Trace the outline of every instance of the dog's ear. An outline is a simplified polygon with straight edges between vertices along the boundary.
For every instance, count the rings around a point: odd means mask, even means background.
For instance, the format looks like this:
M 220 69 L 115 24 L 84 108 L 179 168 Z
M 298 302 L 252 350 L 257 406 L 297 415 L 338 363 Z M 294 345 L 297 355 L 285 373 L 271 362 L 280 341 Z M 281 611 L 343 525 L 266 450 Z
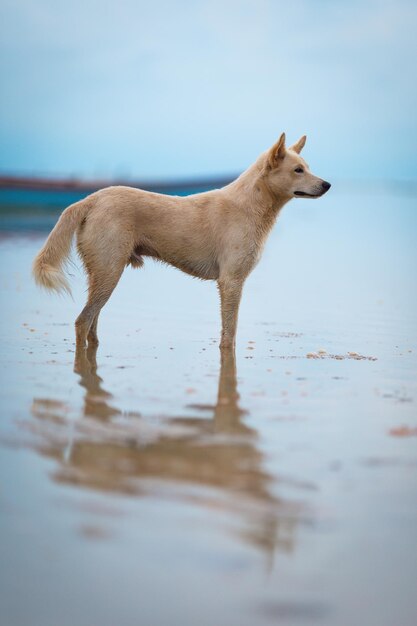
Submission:
M 290 149 L 295 152 L 299 154 L 303 148 L 306 142 L 306 137 L 304 134 L 296 143 L 292 145 Z
M 282 159 L 284 158 L 286 152 L 285 143 L 285 133 L 282 133 L 279 139 L 269 151 L 268 159 L 268 163 L 271 168 L 277 167 Z

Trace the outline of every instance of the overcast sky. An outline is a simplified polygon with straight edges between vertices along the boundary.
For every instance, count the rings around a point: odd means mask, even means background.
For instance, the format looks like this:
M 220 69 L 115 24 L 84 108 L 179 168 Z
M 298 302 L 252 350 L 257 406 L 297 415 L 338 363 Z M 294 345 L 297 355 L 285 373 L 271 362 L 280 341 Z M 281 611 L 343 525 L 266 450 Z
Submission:
M 1 36 L 0 173 L 42 174 L 70 176 L 126 176 L 141 180 L 235 173 L 245 168 L 285 130 L 291 142 L 306 132 L 309 139 L 304 153 L 314 171 L 326 178 L 416 179 L 417 106 L 416 67 L 417 3 L 413 0 L 299 0 L 295 2 L 272 0 L 155 1 L 51 0 L 2 0 L 0 11 Z

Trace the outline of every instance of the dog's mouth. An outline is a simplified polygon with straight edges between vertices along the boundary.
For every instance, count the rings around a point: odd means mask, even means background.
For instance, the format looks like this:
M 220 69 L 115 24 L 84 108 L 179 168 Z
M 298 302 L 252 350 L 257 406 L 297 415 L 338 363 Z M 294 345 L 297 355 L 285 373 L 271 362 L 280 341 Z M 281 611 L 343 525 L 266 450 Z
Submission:
M 301 191 L 296 191 L 295 190 L 294 195 L 300 197 L 304 197 L 315 198 L 320 196 L 322 194 L 311 194 Z

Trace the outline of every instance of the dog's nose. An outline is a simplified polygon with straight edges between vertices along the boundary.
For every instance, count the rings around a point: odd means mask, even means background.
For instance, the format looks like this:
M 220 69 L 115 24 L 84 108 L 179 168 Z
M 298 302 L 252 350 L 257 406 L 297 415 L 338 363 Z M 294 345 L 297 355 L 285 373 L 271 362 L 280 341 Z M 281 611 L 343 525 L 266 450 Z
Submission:
M 329 182 L 325 181 L 323 181 L 322 184 L 322 188 L 326 191 L 330 189 L 331 185 Z

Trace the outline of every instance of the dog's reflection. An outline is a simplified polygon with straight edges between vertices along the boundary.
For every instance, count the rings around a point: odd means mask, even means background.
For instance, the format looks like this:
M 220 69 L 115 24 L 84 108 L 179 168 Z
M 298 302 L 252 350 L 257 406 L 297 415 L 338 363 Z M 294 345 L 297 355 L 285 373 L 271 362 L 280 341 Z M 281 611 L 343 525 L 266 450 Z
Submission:
M 97 345 L 86 349 L 77 350 L 74 363 L 74 370 L 80 377 L 79 384 L 85 389 L 84 404 L 84 415 L 94 417 L 100 419 L 104 419 L 121 414 L 119 410 L 111 405 L 112 394 L 102 388 L 102 379 L 97 373 Z
M 235 358 L 233 352 L 222 352 L 217 398 L 213 406 L 193 404 L 187 407 L 200 414 L 194 417 L 170 416 L 159 422 L 159 430 L 149 431 L 149 421 L 136 414 L 126 414 L 115 407 L 112 396 L 103 387 L 103 380 L 97 373 L 96 352 L 92 349 L 76 356 L 75 369 L 85 390 L 83 419 L 75 421 L 70 443 L 55 435 L 57 422 L 65 423 L 56 406 L 51 408 L 46 400 L 34 399 L 33 414 L 42 421 L 43 452 L 60 462 L 54 476 L 55 480 L 102 490 L 109 490 L 138 495 L 145 494 L 167 494 L 172 497 L 193 502 L 211 509 L 216 508 L 239 516 L 240 536 L 272 553 L 275 546 L 288 550 L 292 548 L 294 525 L 298 517 L 298 508 L 273 495 L 273 479 L 264 468 L 264 457 L 258 445 L 258 433 L 245 424 L 244 411 L 239 405 Z M 54 421 L 54 428 L 48 428 L 46 422 Z

